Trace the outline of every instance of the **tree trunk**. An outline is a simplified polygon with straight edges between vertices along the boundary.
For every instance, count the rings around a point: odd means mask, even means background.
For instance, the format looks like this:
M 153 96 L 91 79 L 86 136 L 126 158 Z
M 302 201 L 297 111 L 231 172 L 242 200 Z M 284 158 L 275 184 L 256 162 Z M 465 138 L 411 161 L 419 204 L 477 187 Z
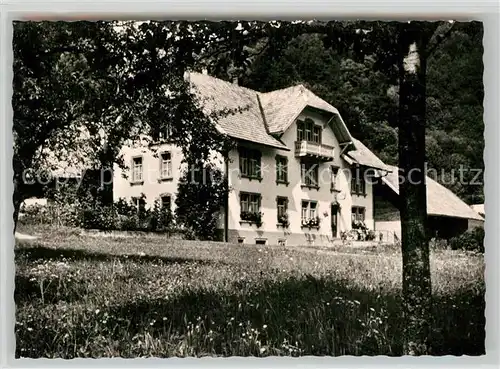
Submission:
M 420 22 L 401 23 L 399 38 L 399 89 L 399 151 L 400 183 L 402 240 L 403 278 L 403 309 L 405 320 L 404 344 L 405 354 L 412 355 L 424 355 L 430 353 L 431 287 L 429 253 L 426 223 L 427 219 L 425 171 L 425 132 L 426 62 L 425 49 L 427 41 Z
M 99 176 L 99 199 L 103 205 L 113 205 L 113 160 L 109 160 L 108 162 L 101 164 Z
M 20 207 L 23 201 L 21 185 L 18 182 L 18 180 L 14 179 L 14 186 L 13 201 L 14 211 L 13 216 L 14 226 L 13 233 L 15 234 L 17 227 L 19 217 Z
M 113 204 L 113 167 L 116 155 L 113 150 L 109 150 L 110 144 L 106 143 L 104 148 L 99 157 L 99 169 L 94 171 L 90 170 L 90 174 L 92 177 L 93 185 L 95 188 L 95 199 L 103 205 L 109 206 Z

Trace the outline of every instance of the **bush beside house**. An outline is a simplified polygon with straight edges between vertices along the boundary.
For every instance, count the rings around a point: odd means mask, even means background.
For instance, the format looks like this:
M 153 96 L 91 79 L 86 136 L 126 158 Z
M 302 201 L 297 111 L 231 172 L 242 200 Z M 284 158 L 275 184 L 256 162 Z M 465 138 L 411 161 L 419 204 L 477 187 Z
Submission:
M 56 199 L 45 206 L 35 205 L 23 209 L 23 216 L 20 220 L 20 223 L 27 224 L 49 224 L 61 226 L 80 227 L 84 229 L 95 229 L 105 231 L 140 231 L 164 233 L 171 233 L 177 231 L 172 212 L 161 208 L 157 200 L 152 208 L 139 208 L 131 202 L 120 199 L 111 205 L 104 205 L 95 201 L 91 201 L 87 202 L 76 199 L 71 202 Z

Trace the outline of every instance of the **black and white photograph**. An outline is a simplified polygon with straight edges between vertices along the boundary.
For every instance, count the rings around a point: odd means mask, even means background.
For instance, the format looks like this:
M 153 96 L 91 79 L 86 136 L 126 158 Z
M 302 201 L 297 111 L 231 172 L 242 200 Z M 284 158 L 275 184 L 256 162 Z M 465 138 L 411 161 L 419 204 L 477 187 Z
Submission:
M 13 21 L 12 43 L 13 221 L 15 276 L 15 358 L 101 358 L 244 357 L 485 355 L 485 249 L 483 27 L 480 21 L 441 20 L 437 21 L 297 20 L 199 20 Z

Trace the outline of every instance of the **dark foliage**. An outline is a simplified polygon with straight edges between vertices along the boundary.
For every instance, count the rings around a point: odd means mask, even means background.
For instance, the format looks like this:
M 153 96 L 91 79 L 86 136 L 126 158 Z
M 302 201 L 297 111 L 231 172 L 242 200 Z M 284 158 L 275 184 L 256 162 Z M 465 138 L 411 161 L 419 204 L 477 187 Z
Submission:
M 484 253 L 484 241 L 485 233 L 484 228 L 478 227 L 466 232 L 459 236 L 452 238 L 449 242 L 451 249 L 456 250 L 460 250 L 473 251 L 481 253 Z
M 229 191 L 228 183 L 226 178 L 222 171 L 212 164 L 200 164 L 196 166 L 192 166 L 193 170 L 186 170 L 183 174 L 179 182 L 176 200 L 176 219 L 178 223 L 190 231 L 193 237 L 206 240 L 216 240 L 220 238 L 218 231 L 221 213 L 223 214 Z

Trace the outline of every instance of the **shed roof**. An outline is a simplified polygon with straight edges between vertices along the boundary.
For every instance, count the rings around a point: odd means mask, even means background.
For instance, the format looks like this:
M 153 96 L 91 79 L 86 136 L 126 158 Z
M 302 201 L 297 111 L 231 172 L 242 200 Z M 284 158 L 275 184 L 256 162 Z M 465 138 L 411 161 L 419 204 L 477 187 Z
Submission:
M 426 178 L 427 210 L 428 215 L 455 217 L 469 219 L 484 220 L 481 216 L 464 202 L 450 190 L 427 176 Z M 391 172 L 386 176 L 382 178 L 383 182 L 387 184 L 392 190 L 399 194 L 399 174 L 398 167 L 391 166 Z

